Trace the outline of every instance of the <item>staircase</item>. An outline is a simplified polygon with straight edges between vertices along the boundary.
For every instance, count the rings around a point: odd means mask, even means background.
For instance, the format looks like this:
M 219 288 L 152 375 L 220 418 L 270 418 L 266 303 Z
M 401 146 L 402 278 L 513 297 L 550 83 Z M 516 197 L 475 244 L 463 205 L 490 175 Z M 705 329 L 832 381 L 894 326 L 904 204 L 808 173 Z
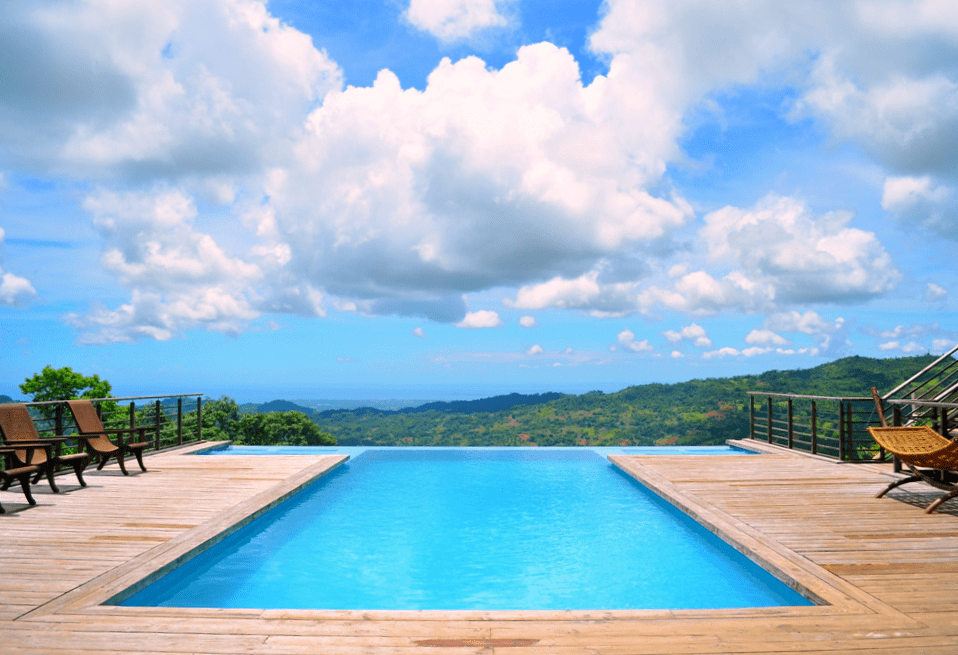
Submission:
M 890 424 L 910 425 L 920 423 L 939 424 L 939 416 L 945 416 L 946 405 L 955 405 L 958 401 L 958 360 L 952 356 L 958 351 L 958 345 L 897 387 L 883 395 Z M 946 430 L 954 436 L 958 436 L 958 425 L 952 430 Z M 905 400 L 918 400 L 920 404 L 911 404 L 900 401 Z M 901 413 L 897 418 L 892 415 L 896 409 Z

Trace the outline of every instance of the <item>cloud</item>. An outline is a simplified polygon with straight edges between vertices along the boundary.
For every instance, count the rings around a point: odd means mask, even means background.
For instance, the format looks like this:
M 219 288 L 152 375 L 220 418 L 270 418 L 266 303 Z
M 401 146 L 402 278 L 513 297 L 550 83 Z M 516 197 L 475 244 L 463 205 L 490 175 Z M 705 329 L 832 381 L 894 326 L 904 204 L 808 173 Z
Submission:
M 17 276 L 9 272 L 5 272 L 0 267 L 0 306 L 24 307 L 37 297 L 37 292 L 28 280 L 25 278 Z M 0 227 L 0 243 L 2 243 L 6 232 Z M 0 178 L 0 182 L 4 181 Z
M 881 329 L 871 326 L 865 328 L 861 331 L 878 339 L 877 347 L 884 351 L 898 351 L 906 354 L 923 353 L 942 353 L 953 348 L 958 341 L 958 331 L 942 327 L 938 322 L 933 323 L 905 325 L 899 324 L 890 329 Z
M 552 292 L 536 288 L 545 280 L 577 280 L 573 285 L 585 286 L 600 260 L 629 256 L 635 247 L 667 237 L 691 220 L 691 207 L 678 197 L 656 197 L 649 191 L 664 169 L 637 161 L 628 131 L 645 131 L 649 124 L 619 116 L 615 98 L 606 98 L 602 80 L 584 88 L 575 59 L 565 50 L 545 43 L 520 48 L 516 60 L 495 71 L 473 56 L 454 63 L 444 59 L 429 77 L 425 90 L 403 89 L 390 71 L 382 71 L 372 86 L 333 93 L 308 117 L 295 161 L 273 175 L 267 193 L 279 236 L 291 248 L 291 269 L 338 296 L 358 299 L 389 295 L 438 297 L 498 287 L 525 286 L 514 306 L 531 309 L 562 304 L 571 308 L 590 303 L 587 290 L 559 289 Z
M 81 178 L 123 178 L 136 180 L 254 172 L 277 156 L 313 105 L 341 83 L 339 70 L 324 53 L 314 48 L 310 38 L 269 15 L 263 4 L 248 0 L 172 1 L 161 3 L 126 2 L 102 3 L 83 0 L 69 3 L 13 3 L 0 11 L 0 60 L 4 61 L 5 84 L 0 92 L 0 135 L 11 156 L 42 171 L 69 172 Z
M 781 346 L 788 345 L 789 341 L 772 331 L 765 329 L 753 329 L 745 338 L 745 342 L 751 345 L 768 346 Z
M 880 350 L 887 351 L 896 350 L 908 354 L 927 352 L 925 347 L 914 341 L 910 341 L 906 343 L 902 343 L 898 341 L 891 341 L 889 342 L 881 343 L 877 346 Z
M 809 335 L 815 337 L 817 341 L 817 346 L 809 349 L 799 349 L 799 352 L 807 352 L 812 355 L 819 355 L 833 357 L 838 357 L 849 353 L 850 343 L 847 338 L 849 327 L 845 320 L 840 317 L 832 321 L 827 321 L 816 312 L 811 310 L 803 312 L 791 311 L 774 313 L 766 317 L 763 326 L 764 330 L 775 332 L 786 332 Z
M 933 340 L 930 352 L 938 354 L 939 353 L 943 354 L 943 353 L 951 351 L 958 346 L 958 337 L 953 337 L 951 338 L 939 338 Z
M 494 27 L 502 27 L 508 25 L 508 20 L 500 13 L 495 0 L 411 0 L 406 15 L 407 20 L 419 29 L 428 32 L 442 41 L 448 42 L 467 38 L 479 30 Z
M 112 311 L 97 305 L 85 315 L 71 313 L 67 318 L 68 323 L 86 334 L 80 341 L 87 343 L 128 342 L 147 337 L 166 341 L 186 329 L 200 325 L 229 334 L 236 334 L 264 311 L 280 308 L 290 313 L 321 314 L 321 293 L 311 289 L 286 289 L 277 294 L 260 287 L 265 273 L 259 265 L 226 255 L 209 234 L 195 232 L 192 224 L 197 214 L 194 202 L 181 192 L 161 189 L 156 191 L 118 193 L 100 190 L 87 197 L 84 204 L 105 244 L 101 262 L 106 270 L 115 274 L 121 283 L 132 288 L 131 302 Z
M 543 348 L 539 344 L 535 344 L 529 348 L 526 352 L 527 355 L 533 355 L 540 354 L 544 352 Z
M 524 286 L 519 289 L 514 299 L 505 299 L 504 303 L 508 306 L 523 309 L 537 309 L 552 308 L 585 310 L 596 316 L 613 316 L 631 313 L 637 310 L 636 299 L 637 283 L 628 282 L 618 283 L 600 283 L 599 278 L 600 270 L 594 270 L 574 279 L 567 279 L 556 277 L 544 283 Z
M 817 312 L 809 310 L 803 313 L 793 310 L 788 312 L 776 313 L 766 318 L 765 325 L 766 329 L 789 332 L 795 332 L 813 335 L 829 332 L 841 324 L 844 320 L 840 319 L 833 324 L 823 319 Z
M 674 344 L 681 340 L 685 340 L 692 341 L 696 347 L 708 347 L 712 346 L 712 341 L 708 338 L 704 328 L 694 323 L 684 327 L 679 331 L 669 330 L 662 333 L 669 342 Z
M 625 329 L 617 335 L 618 343 L 625 349 L 632 352 L 648 352 L 654 350 L 649 341 L 645 339 L 638 342 L 635 341 L 635 335 L 632 331 Z
M 415 336 L 419 338 L 425 338 L 426 334 L 424 330 L 421 326 L 417 326 L 410 332 Z
M 741 350 L 729 347 L 724 347 L 720 349 L 703 353 L 702 356 L 705 359 L 732 357 L 753 357 L 759 355 L 765 354 L 773 350 L 769 347 L 760 347 L 757 346 Z
M 924 296 L 925 300 L 930 302 L 939 300 L 947 296 L 948 292 L 946 289 L 934 283 L 929 282 L 926 286 L 926 290 Z
M 836 139 L 854 143 L 887 170 L 883 204 L 889 212 L 954 238 L 958 124 L 958 89 L 950 63 L 958 59 L 955 20 L 934 0 L 863 5 L 816 0 L 805 3 L 704 3 L 687 0 L 609 0 L 588 42 L 609 69 L 586 84 L 571 53 L 548 43 L 527 45 L 497 71 L 476 57 L 440 61 L 423 90 L 405 89 L 388 69 L 369 87 L 344 87 L 338 67 L 311 38 L 271 16 L 264 3 L 247 0 L 140 2 L 78 0 L 68 3 L 6 3 L 0 11 L 0 52 L 5 81 L 0 90 L 0 167 L 92 188 L 84 204 L 103 242 L 102 267 L 130 290 L 129 302 L 67 317 L 91 340 L 167 339 L 197 326 L 235 334 L 265 312 L 323 317 L 327 306 L 372 315 L 396 314 L 461 325 L 475 322 L 463 294 L 506 288 L 508 306 L 529 311 L 555 307 L 609 317 L 668 309 L 692 315 L 785 311 L 793 304 L 855 302 L 880 297 L 902 278 L 875 234 L 856 228 L 851 213 L 812 211 L 796 198 L 769 196 L 748 208 L 726 207 L 697 220 L 691 204 L 670 188 L 669 167 L 685 158 L 681 148 L 692 111 L 734 89 L 788 89 L 782 109 L 791 120 L 812 120 Z M 447 42 L 506 25 L 509 5 L 489 0 L 411 0 L 406 19 Z M 5 276 L 0 303 L 30 296 L 29 281 Z
M 0 305 L 18 307 L 22 307 L 26 305 L 37 296 L 37 292 L 26 278 L 20 277 L 8 272 L 4 272 L 0 268 Z
M 527 315 L 520 317 L 519 321 L 520 325 L 524 328 L 531 328 L 539 326 L 534 316 Z
M 889 211 L 905 224 L 923 224 L 929 229 L 947 238 L 958 240 L 958 196 L 955 192 L 955 188 L 941 184 L 935 184 L 930 176 L 916 177 L 890 177 L 886 179 L 881 203 L 883 208 Z
M 469 329 L 480 329 L 500 327 L 503 323 L 497 312 L 488 310 L 480 310 L 475 312 L 470 312 L 466 314 L 462 321 L 456 324 L 457 327 Z
M 741 275 L 758 289 L 772 288 L 775 302 L 845 302 L 861 300 L 880 295 L 894 288 L 903 275 L 893 266 L 890 256 L 873 233 L 847 226 L 853 216 L 845 212 L 835 212 L 819 215 L 812 214 L 805 205 L 795 199 L 770 195 L 749 210 L 727 207 L 704 216 L 705 225 L 700 233 L 708 245 L 708 257 L 715 262 L 733 261 L 741 268 Z M 738 286 L 747 291 L 752 290 L 743 282 Z

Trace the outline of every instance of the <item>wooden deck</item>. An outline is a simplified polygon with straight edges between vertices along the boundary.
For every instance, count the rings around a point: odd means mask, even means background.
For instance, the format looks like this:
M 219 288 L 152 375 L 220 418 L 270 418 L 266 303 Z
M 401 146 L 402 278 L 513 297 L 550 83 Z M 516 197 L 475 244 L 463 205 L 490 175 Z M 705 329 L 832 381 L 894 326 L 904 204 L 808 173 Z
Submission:
M 149 472 L 125 478 L 114 468 L 88 474 L 89 489 L 80 489 L 68 475 L 59 480 L 66 493 L 54 496 L 43 483 L 34 487 L 39 506 L 28 508 L 16 490 L 1 493 L 8 514 L 0 516 L 0 648 L 2 654 L 263 653 L 417 653 L 430 654 L 505 653 L 512 655 L 591 653 L 760 653 L 953 654 L 958 652 L 958 517 L 952 500 L 941 515 L 927 515 L 913 503 L 926 501 L 918 484 L 880 500 L 871 498 L 890 479 L 882 467 L 840 464 L 780 451 L 756 457 L 618 457 L 620 466 L 787 579 L 830 604 L 815 607 L 693 611 L 497 612 L 440 612 L 221 610 L 113 607 L 100 604 L 145 577 L 178 562 L 226 529 L 294 492 L 341 461 L 341 456 L 195 457 L 179 451 L 148 456 Z

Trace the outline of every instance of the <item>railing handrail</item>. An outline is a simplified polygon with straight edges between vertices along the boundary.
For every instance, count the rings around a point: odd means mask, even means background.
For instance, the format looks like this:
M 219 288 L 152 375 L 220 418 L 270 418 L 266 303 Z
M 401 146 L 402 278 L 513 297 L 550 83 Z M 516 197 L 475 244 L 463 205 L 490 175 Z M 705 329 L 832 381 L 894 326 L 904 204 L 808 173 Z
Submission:
M 782 393 L 758 391 L 747 391 L 747 395 L 783 398 L 816 400 L 853 401 L 872 401 L 872 397 L 856 396 L 823 396 L 789 393 Z M 904 398 L 889 398 L 882 401 L 889 404 L 933 407 L 949 409 L 958 409 L 958 403 L 927 400 L 919 398 L 914 399 Z
M 774 397 L 800 399 L 819 400 L 852 401 L 872 401 L 871 396 L 821 396 L 790 393 L 783 393 L 759 391 L 747 391 L 747 395 L 758 395 Z
M 958 351 L 958 344 L 953 349 L 940 357 L 920 371 L 881 397 L 884 400 L 890 400 L 890 396 L 898 392 L 916 380 L 943 361 Z
M 84 398 L 92 402 L 117 401 L 150 400 L 169 398 L 192 397 L 202 397 L 206 394 L 198 393 L 189 393 L 185 394 L 173 394 L 145 396 L 112 397 L 100 398 Z M 68 401 L 66 399 L 43 401 L 27 401 L 22 404 L 33 407 L 40 406 L 62 404 Z
M 924 399 L 882 399 L 885 404 L 903 405 L 922 406 L 949 409 L 958 409 L 958 403 L 957 403 L 923 400 Z

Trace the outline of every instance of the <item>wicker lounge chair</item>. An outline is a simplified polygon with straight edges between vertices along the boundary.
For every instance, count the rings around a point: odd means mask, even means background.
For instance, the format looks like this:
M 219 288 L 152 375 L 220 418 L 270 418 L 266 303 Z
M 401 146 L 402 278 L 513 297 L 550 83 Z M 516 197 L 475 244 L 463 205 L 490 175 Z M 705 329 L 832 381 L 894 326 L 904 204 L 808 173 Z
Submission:
M 79 399 L 66 401 L 74 417 L 80 436 L 86 440 L 90 452 L 100 456 L 100 462 L 97 469 L 101 469 L 111 457 L 115 457 L 123 474 L 130 475 L 126 469 L 124 459 L 126 454 L 130 453 L 134 455 L 142 471 L 147 470 L 143 463 L 142 454 L 144 449 L 150 446 L 151 442 L 145 440 L 145 431 L 150 428 L 141 426 L 128 428 L 108 429 L 104 427 L 95 407 L 90 400 Z M 126 443 L 123 437 L 126 433 L 130 434 L 131 441 L 134 433 L 138 433 L 140 441 L 133 443 Z M 107 435 L 115 435 L 119 445 L 113 443 Z
M 5 464 L 6 468 L 0 471 L 0 491 L 6 491 L 14 481 L 18 481 L 29 505 L 37 505 L 30 491 L 30 477 L 40 471 L 39 467 L 35 465 L 25 465 L 17 466 L 15 462 L 17 448 L 9 447 L 0 447 L 0 452 L 6 459 Z M 30 452 L 25 456 L 31 460 L 34 448 L 26 449 Z M 5 510 L 0 503 L 0 514 L 4 514 Z M 49 448 L 49 445 L 43 447 Z
M 81 487 L 87 487 L 82 474 L 90 460 L 90 456 L 82 452 L 63 455 L 59 454 L 62 443 L 74 437 L 65 437 L 41 438 L 25 405 L 20 403 L 8 403 L 0 405 L 0 429 L 7 446 L 14 446 L 14 457 L 22 466 L 35 465 L 39 468 L 33 481 L 34 485 L 42 476 L 46 476 L 52 490 L 56 493 L 60 491 L 54 480 L 55 467 L 69 465 L 73 468 Z M 50 449 L 34 451 L 32 459 L 29 455 L 30 451 L 22 448 L 27 443 L 52 445 Z M 55 446 L 56 453 L 52 452 Z
M 881 399 L 876 389 L 872 387 L 872 394 L 875 401 L 882 427 L 868 429 L 877 443 L 887 451 L 892 453 L 909 468 L 913 475 L 894 481 L 875 496 L 880 498 L 893 488 L 912 482 L 921 481 L 948 493 L 935 501 L 926 509 L 926 513 L 934 513 L 945 501 L 958 496 L 958 443 L 941 435 L 928 426 L 888 426 Z

